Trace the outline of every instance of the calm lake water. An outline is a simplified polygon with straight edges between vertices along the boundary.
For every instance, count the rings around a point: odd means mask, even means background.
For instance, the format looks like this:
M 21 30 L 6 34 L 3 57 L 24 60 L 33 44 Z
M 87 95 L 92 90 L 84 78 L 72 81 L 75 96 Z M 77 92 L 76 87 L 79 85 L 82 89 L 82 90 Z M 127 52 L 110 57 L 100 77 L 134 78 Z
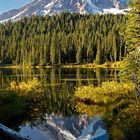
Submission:
M 40 104 L 38 108 L 31 112 L 28 112 L 24 115 L 9 121 L 10 122 L 5 122 L 6 125 L 17 131 L 21 134 L 32 138 L 36 140 L 62 140 L 68 139 L 75 139 L 72 137 L 78 137 L 81 129 L 87 126 L 89 119 L 84 119 L 86 123 L 81 125 L 81 120 L 83 120 L 81 116 L 75 109 L 75 102 L 71 98 L 74 94 L 75 88 L 79 86 L 86 85 L 91 85 L 100 86 L 102 82 L 107 81 L 118 80 L 118 70 L 112 69 L 65 69 L 58 68 L 54 69 L 0 69 L 0 89 L 8 87 L 11 82 L 14 81 L 19 82 L 24 81 L 26 82 L 36 77 L 44 84 L 47 86 L 46 93 L 43 97 Z M 68 131 L 62 131 L 66 129 Z
M 62 68 L 64 69 L 58 68 L 55 69 L 0 69 L 0 88 L 4 88 L 9 86 L 9 84 L 13 81 L 20 82 L 24 81 L 27 82 L 27 81 L 32 79 L 35 77 L 42 81 L 46 84 L 51 85 L 60 85 L 58 86 L 66 85 L 70 87 L 73 85 L 73 86 L 90 85 L 90 84 L 99 85 L 103 82 L 106 81 L 117 80 L 117 76 L 118 70 L 114 69 L 99 69 L 101 68 L 95 69 L 70 69 Z

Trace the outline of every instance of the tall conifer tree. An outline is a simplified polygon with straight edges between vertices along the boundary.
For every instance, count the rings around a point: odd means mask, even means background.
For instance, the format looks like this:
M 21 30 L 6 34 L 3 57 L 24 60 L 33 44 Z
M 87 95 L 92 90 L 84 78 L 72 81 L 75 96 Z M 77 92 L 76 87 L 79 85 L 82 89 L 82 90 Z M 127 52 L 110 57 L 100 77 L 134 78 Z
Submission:
M 140 60 L 140 1 L 138 0 L 133 0 L 131 3 L 131 8 L 132 8 L 128 13 L 128 22 L 127 22 L 125 35 L 126 39 L 126 43 L 128 52 L 127 61 L 126 71 L 129 76 L 134 83 L 135 87 L 135 90 L 136 96 L 140 95 L 139 77 L 138 74 L 139 76 Z

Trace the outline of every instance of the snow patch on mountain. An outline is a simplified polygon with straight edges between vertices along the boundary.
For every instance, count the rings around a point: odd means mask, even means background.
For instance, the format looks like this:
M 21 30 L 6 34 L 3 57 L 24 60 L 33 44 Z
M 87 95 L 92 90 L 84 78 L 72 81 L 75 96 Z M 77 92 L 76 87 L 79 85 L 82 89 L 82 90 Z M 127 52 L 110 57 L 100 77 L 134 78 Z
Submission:
M 45 8 L 52 8 L 54 4 L 54 1 L 51 2 L 44 7 Z
M 18 20 L 22 18 L 20 18 L 22 15 L 27 9 L 25 9 L 16 15 L 10 18 L 4 20 L 0 20 L 0 23 L 7 22 L 5 21 L 11 20 L 12 21 L 18 19 Z
M 19 13 L 11 18 L 13 20 L 17 18 L 23 14 L 27 9 L 25 9 Z
M 126 12 L 124 11 L 129 11 L 129 9 L 121 9 L 112 8 L 108 9 L 103 9 L 103 13 L 106 14 L 110 13 L 115 14 L 125 14 Z

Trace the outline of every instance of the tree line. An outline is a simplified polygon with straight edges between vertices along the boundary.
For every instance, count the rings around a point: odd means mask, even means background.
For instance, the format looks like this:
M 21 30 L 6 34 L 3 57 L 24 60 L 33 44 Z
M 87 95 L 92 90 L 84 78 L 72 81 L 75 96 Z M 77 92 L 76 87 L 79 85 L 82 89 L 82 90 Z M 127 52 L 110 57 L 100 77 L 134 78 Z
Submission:
M 29 18 L 25 17 L 25 18 L 15 22 L 10 21 L 6 23 L 0 25 L 0 64 L 23 65 L 46 65 L 74 63 L 80 64 L 83 63 L 90 63 L 94 62 L 100 64 L 109 61 L 113 62 L 122 60 L 126 53 L 125 44 L 125 40 L 123 36 L 123 28 L 126 23 L 126 15 L 114 15 L 110 14 L 102 15 L 99 14 L 95 15 L 83 15 L 77 14 L 63 13 L 59 15 L 41 17 L 43 16 L 33 16 Z

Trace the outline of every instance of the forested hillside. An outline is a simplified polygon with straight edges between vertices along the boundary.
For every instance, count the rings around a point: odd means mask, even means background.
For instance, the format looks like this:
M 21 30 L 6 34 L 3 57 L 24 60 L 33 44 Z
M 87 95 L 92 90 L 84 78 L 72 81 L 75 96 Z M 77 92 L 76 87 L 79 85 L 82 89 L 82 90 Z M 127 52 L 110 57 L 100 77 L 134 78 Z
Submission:
M 4 24 L 0 24 L 0 64 L 25 65 L 43 65 L 52 64 L 81 63 L 86 63 L 95 62 L 98 64 L 108 61 L 114 62 L 115 61 L 121 61 L 125 55 L 125 42 L 123 36 L 123 29 L 125 25 L 126 21 L 126 17 L 123 15 L 114 15 L 110 14 L 104 15 L 88 15 L 72 14 L 64 13 L 60 15 L 42 17 L 34 16 L 30 18 L 25 18 L 21 20 L 14 22 L 9 22 Z

